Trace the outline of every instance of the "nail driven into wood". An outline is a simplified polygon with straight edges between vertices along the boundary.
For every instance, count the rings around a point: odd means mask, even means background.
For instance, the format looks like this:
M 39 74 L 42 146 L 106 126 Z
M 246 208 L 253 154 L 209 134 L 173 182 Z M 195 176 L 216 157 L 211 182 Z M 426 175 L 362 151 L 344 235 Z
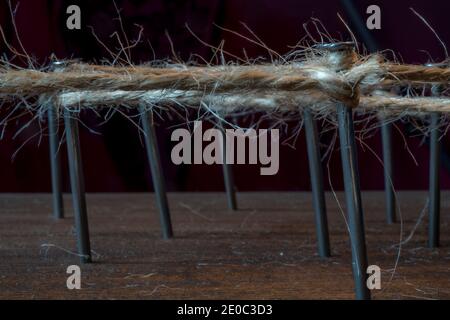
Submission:
M 151 110 L 149 112 L 143 104 L 142 104 L 138 107 L 141 114 L 141 121 L 144 134 L 145 145 L 147 153 L 148 161 L 151 173 L 156 201 L 160 215 L 159 216 L 162 232 L 163 239 L 169 239 L 173 237 L 173 232 L 168 202 L 166 192 L 166 188 L 164 178 L 162 171 L 160 156 L 155 129 L 154 130 L 153 114 Z
M 323 183 L 323 175 L 321 163 L 320 148 L 320 144 L 316 121 L 313 116 L 309 107 L 305 108 L 303 113 L 307 147 L 311 185 L 315 218 L 316 233 L 319 256 L 323 258 L 329 257 L 331 255 L 330 250 L 329 236 L 325 197 Z
M 392 152 L 392 124 L 385 119 L 383 119 L 383 123 L 381 125 L 381 135 L 382 139 L 383 159 L 384 183 L 386 205 L 386 215 L 387 223 L 391 224 L 396 222 L 396 207 L 395 194 L 393 184 Z
M 430 115 L 430 127 L 429 125 L 430 135 L 429 141 L 430 147 L 429 179 L 429 210 L 428 233 L 428 244 L 429 248 L 435 248 L 440 246 L 440 207 L 441 206 L 440 199 L 440 167 L 441 163 L 440 158 L 441 153 L 440 136 L 441 135 L 440 124 L 441 112 L 432 112 Z M 431 90 L 433 96 L 438 97 L 442 92 L 442 87 L 439 85 L 434 85 Z M 447 67 L 449 63 L 443 63 L 441 64 L 427 64 L 427 66 L 431 68 L 436 67 Z
M 64 115 L 66 138 L 70 176 L 71 188 L 73 205 L 78 248 L 80 259 L 82 263 L 88 263 L 92 262 L 91 256 L 90 241 L 87 211 L 82 163 L 78 127 L 78 120 L 74 117 L 69 109 L 64 109 Z
M 81 263 L 91 263 L 92 259 L 90 241 L 87 210 L 82 162 L 78 126 L 78 121 L 72 111 L 68 107 L 64 107 L 63 115 L 64 119 L 69 168 L 73 207 L 74 209 L 75 226 L 77 238 L 77 245 Z M 64 62 L 57 61 L 53 63 L 54 72 L 62 72 L 67 64 Z
M 349 106 L 343 103 L 337 103 L 337 111 L 342 167 L 344 179 L 344 184 L 346 204 L 352 256 L 352 265 L 355 288 L 356 299 L 370 299 L 371 295 L 366 283 L 367 277 L 366 271 L 368 266 L 364 226 L 364 219 L 361 200 L 361 195 L 354 130 L 353 123 L 353 112 L 352 107 L 358 106 Z M 340 70 L 344 70 L 350 68 L 355 55 L 354 50 L 354 45 L 351 43 L 334 43 L 330 44 L 318 45 L 317 48 L 324 51 L 330 57 L 332 62 L 341 61 Z M 360 97 L 349 97 L 348 101 L 352 100 Z M 346 64 L 341 62 L 346 60 Z M 359 94 L 356 90 L 354 94 Z
M 355 285 L 356 299 L 370 299 L 370 292 L 366 284 L 367 276 L 366 272 L 368 264 L 365 238 L 364 219 L 361 200 L 361 196 L 356 149 L 355 136 L 353 125 L 352 110 L 347 106 L 343 104 L 338 104 L 337 110 L 338 116 L 340 145 L 342 166 L 344 178 L 344 186 L 351 245 L 353 274 Z
M 392 123 L 394 120 L 394 114 L 387 112 L 388 108 L 378 113 L 378 120 L 380 121 L 383 162 L 384 184 L 386 211 L 386 220 L 388 224 L 392 224 L 396 222 L 396 199 L 394 185 L 393 169 L 392 150 Z M 383 90 L 377 90 L 373 92 L 374 97 L 393 96 L 398 92 L 398 88 L 393 88 L 389 91 Z
M 440 171 L 440 143 L 439 141 L 441 132 L 439 128 L 440 122 L 440 113 L 435 112 L 430 114 L 430 152 L 429 175 L 429 208 L 428 245 L 431 249 L 439 246 L 440 238 Z
M 48 123 L 49 141 L 49 153 L 51 173 L 52 191 L 52 199 L 53 217 L 56 219 L 60 219 L 64 218 L 64 206 L 62 192 L 62 180 L 60 163 L 59 140 L 58 130 L 59 124 L 59 118 L 57 110 L 55 110 L 55 104 L 51 101 L 45 102 L 47 110 Z
M 233 171 L 231 164 L 228 163 L 227 158 L 227 154 L 226 133 L 224 127 L 224 125 L 220 119 L 217 119 L 217 124 L 222 134 L 222 138 L 221 142 L 222 146 L 222 168 L 224 180 L 225 190 L 226 191 L 228 208 L 233 211 L 237 210 L 237 203 L 236 199 L 234 178 Z

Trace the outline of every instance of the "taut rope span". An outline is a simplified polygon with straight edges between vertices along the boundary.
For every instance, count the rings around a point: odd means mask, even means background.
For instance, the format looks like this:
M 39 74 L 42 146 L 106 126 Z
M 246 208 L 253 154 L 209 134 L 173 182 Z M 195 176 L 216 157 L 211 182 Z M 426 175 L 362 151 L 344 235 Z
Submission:
M 392 109 L 392 113 L 410 110 L 423 112 L 432 111 L 450 112 L 449 100 L 441 98 L 416 98 L 373 95 L 374 91 L 382 89 L 386 91 L 400 86 L 421 87 L 428 85 L 440 85 L 446 88 L 450 81 L 450 67 L 397 64 L 385 61 L 381 55 L 359 56 L 354 53 L 343 58 L 333 52 L 316 52 L 313 48 L 310 55 L 302 60 L 282 63 L 251 65 L 202 66 L 166 65 L 162 67 L 140 66 L 109 66 L 74 63 L 57 72 L 5 67 L 0 68 L 0 95 L 4 98 L 12 98 L 49 97 L 60 102 L 62 106 L 79 105 L 86 107 L 106 104 L 111 105 L 137 105 L 141 102 L 156 104 L 166 104 L 171 102 L 196 105 L 200 102 L 215 102 L 223 108 L 236 102 L 243 106 L 247 103 L 255 108 L 291 108 L 298 105 L 317 106 L 326 106 L 331 103 L 341 102 L 352 107 Z

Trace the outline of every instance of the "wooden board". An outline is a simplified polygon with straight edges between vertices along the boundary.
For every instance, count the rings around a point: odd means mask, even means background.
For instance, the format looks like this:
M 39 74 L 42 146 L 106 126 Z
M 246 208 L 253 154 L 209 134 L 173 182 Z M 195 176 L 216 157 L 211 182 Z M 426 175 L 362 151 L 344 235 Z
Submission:
M 78 258 L 68 251 L 76 251 L 70 196 L 66 197 L 67 219 L 55 222 L 51 217 L 51 199 L 49 194 L 0 194 L 0 298 L 5 299 L 86 299 L 272 299 L 353 299 L 353 283 L 351 271 L 348 235 L 343 216 L 332 194 L 327 194 L 332 251 L 333 257 L 323 261 L 317 256 L 310 193 L 238 193 L 239 212 L 229 212 L 226 208 L 225 196 L 221 193 L 187 193 L 169 194 L 175 235 L 174 240 L 164 241 L 160 239 L 159 224 L 153 194 L 88 194 L 88 212 L 95 263 L 82 266 L 82 290 L 70 290 L 66 288 L 66 266 L 79 263 Z M 370 264 L 376 264 L 382 268 L 382 290 L 373 291 L 373 299 L 450 299 L 450 208 L 448 191 L 442 193 L 442 248 L 431 250 L 426 247 L 426 215 L 411 239 L 403 245 L 397 265 L 400 224 L 386 225 L 384 211 L 384 194 L 380 192 L 365 192 L 363 197 L 366 219 L 366 233 Z M 402 210 L 404 237 L 406 238 L 416 223 L 427 197 L 426 192 L 402 192 L 398 194 Z

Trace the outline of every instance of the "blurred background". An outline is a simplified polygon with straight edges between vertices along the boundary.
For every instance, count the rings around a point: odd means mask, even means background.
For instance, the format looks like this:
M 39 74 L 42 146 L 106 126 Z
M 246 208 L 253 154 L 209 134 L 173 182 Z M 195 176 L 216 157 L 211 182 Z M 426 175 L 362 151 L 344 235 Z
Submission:
M 350 41 L 350 35 L 338 17 L 337 12 L 346 20 L 358 39 L 371 50 L 391 49 L 403 62 L 423 64 L 431 60 L 440 61 L 446 58 L 444 50 L 434 34 L 410 9 L 411 6 L 430 23 L 443 41 L 450 43 L 449 16 L 450 1 L 400 1 L 258 0 L 166 0 L 116 0 L 116 5 L 120 10 L 123 27 L 130 40 L 137 39 L 139 32 L 138 25 L 143 27 L 142 41 L 132 50 L 132 61 L 136 63 L 173 57 L 169 36 L 173 43 L 174 52 L 183 60 L 211 58 L 212 50 L 197 40 L 187 28 L 186 23 L 199 39 L 217 47 L 223 39 L 226 51 L 243 58 L 267 57 L 267 51 L 234 34 L 214 26 L 215 24 L 247 36 L 251 36 L 241 22 L 245 24 L 272 49 L 282 54 L 288 52 L 306 33 L 303 25 L 313 17 L 319 19 L 334 38 Z M 108 48 L 118 51 L 117 38 L 110 36 L 121 29 L 113 0 L 82 1 L 48 0 L 21 0 L 17 8 L 18 1 L 12 1 L 17 29 L 24 49 L 41 63 L 47 63 L 53 53 L 59 58 L 79 58 L 86 62 L 100 62 L 104 58 L 111 60 L 110 53 L 94 38 L 92 29 Z M 153 190 L 145 152 L 137 127 L 118 113 L 105 123 L 89 111 L 82 115 L 80 129 L 82 153 L 87 192 L 146 191 Z M 26 117 L 1 126 L 0 155 L 0 192 L 51 192 L 48 139 L 45 129 L 46 124 L 35 121 L 15 135 L 28 122 Z M 310 186 L 305 140 L 303 131 L 294 139 L 289 139 L 298 123 L 293 120 L 283 138 L 286 143 L 280 146 L 280 170 L 276 176 L 263 176 L 259 174 L 259 165 L 234 165 L 235 184 L 239 191 L 262 190 L 309 190 Z M 158 120 L 157 132 L 168 191 L 219 191 L 224 189 L 221 165 L 195 165 L 175 166 L 170 159 L 171 143 L 170 134 L 175 126 L 185 125 L 180 118 Z M 409 126 L 399 123 L 393 133 L 394 184 L 396 189 L 426 189 L 428 185 L 428 148 L 426 140 Z M 371 150 L 360 146 L 358 151 L 362 190 L 383 189 L 383 167 Z M 329 160 L 329 169 L 324 165 L 326 188 L 330 189 L 329 180 L 335 189 L 342 189 L 342 177 L 339 153 L 337 148 Z M 354 19 L 359 14 L 365 23 L 368 16 L 365 9 L 373 3 L 381 7 L 381 30 L 360 29 Z M 8 42 L 16 48 L 20 47 L 13 27 L 7 1 L 0 2 L 0 22 Z M 73 3 L 81 7 L 82 30 L 67 30 L 66 25 L 66 8 Z M 450 187 L 449 139 L 445 137 L 443 141 L 441 180 L 443 189 Z M 380 132 L 364 141 L 381 158 Z M 65 191 L 69 190 L 66 150 L 64 144 L 61 149 Z M 333 132 L 321 135 L 324 151 L 333 139 Z M 0 54 L 13 58 L 1 39 Z M 308 26 L 313 32 L 314 26 L 309 22 Z M 0 113 L 0 117 L 5 115 L 5 108 Z M 353 11 L 348 8 L 353 2 Z

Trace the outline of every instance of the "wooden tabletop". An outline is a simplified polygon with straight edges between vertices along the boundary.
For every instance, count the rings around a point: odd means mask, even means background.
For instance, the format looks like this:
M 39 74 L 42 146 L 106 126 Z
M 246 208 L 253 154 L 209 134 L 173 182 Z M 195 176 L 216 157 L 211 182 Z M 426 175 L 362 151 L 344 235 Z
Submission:
M 56 222 L 51 217 L 51 197 L 47 194 L 0 194 L 0 299 L 75 299 L 113 299 L 118 298 L 129 299 L 298 299 L 353 298 L 353 280 L 351 270 L 348 234 L 343 215 L 332 193 L 327 194 L 327 198 L 332 257 L 323 261 L 317 255 L 310 193 L 239 193 L 238 198 L 239 211 L 228 212 L 224 193 L 181 193 L 169 194 L 175 238 L 167 241 L 160 240 L 159 223 L 153 194 L 89 194 L 87 199 L 94 263 L 81 266 L 81 290 L 67 290 L 67 266 L 79 263 L 76 251 L 72 212 L 69 195 L 65 196 L 67 218 Z M 402 246 L 399 257 L 400 223 L 388 226 L 385 221 L 383 192 L 365 192 L 363 196 L 369 263 L 378 265 L 382 271 L 382 290 L 372 291 L 373 299 L 450 299 L 450 213 L 449 192 L 442 192 L 441 249 L 428 249 L 426 245 L 427 216 L 423 218 L 412 237 Z M 398 196 L 403 220 L 403 241 L 407 238 L 416 225 L 427 198 L 426 192 L 399 192 Z M 343 206 L 343 198 L 340 192 L 337 196 Z

